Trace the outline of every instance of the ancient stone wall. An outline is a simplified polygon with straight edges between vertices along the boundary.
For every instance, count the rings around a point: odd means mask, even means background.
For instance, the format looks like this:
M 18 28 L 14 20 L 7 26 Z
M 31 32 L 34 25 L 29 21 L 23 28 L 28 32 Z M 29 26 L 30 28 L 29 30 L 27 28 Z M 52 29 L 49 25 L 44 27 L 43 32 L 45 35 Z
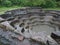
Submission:
M 2 36 L 0 38 L 2 38 L 0 39 L 2 42 L 5 43 L 7 42 L 8 43 L 6 40 L 11 41 L 9 42 L 10 43 L 10 45 L 18 45 L 21 44 L 21 45 L 24 45 L 24 44 L 28 43 L 27 41 L 26 43 L 23 41 L 21 42 L 19 36 L 20 36 L 20 32 L 19 32 L 22 29 L 18 27 L 22 25 L 23 28 L 29 28 L 31 30 L 38 32 L 40 31 L 41 32 L 41 31 L 46 31 L 48 33 L 48 35 L 50 35 L 52 31 L 53 32 L 53 31 L 57 31 L 60 30 L 60 11 L 50 11 L 50 10 L 43 10 L 43 9 L 41 9 L 40 7 L 27 7 L 28 8 L 16 9 L 16 10 L 7 11 L 7 12 L 5 12 L 5 14 L 2 15 L 0 15 L 0 27 L 1 29 L 0 29 L 0 35 Z M 14 32 L 14 31 L 17 31 L 17 29 L 19 29 L 19 31 L 18 32 Z M 6 41 L 6 42 L 3 42 L 3 41 Z M 40 45 L 39 43 L 38 45 Z M 20 25 L 18 26 L 18 25 Z M 14 37 L 12 38 L 12 37 Z M 46 38 L 46 37 L 45 37 Z M 29 41 L 29 40 L 28 40 Z M 45 41 L 46 42 L 46 41 Z M 30 42 L 29 43 L 30 43 Z
M 12 17 L 20 17 L 20 20 L 23 21 L 23 19 L 25 23 L 29 25 L 33 26 L 41 24 L 46 24 L 51 26 L 58 26 L 59 29 L 60 25 L 60 12 L 59 14 L 60 11 L 47 10 L 43 10 L 42 8 L 38 7 L 28 7 L 26 8 L 18 9 L 5 12 L 6 13 L 2 15 L 4 16 L 1 15 L 1 17 L 5 18 Z M 53 24 L 54 25 L 52 25 L 52 24 Z

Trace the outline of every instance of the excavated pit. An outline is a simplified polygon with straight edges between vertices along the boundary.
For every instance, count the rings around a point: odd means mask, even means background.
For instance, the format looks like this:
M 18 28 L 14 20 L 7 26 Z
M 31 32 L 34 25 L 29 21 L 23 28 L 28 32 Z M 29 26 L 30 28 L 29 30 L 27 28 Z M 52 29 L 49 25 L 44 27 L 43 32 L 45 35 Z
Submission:
M 0 41 L 2 43 L 2 45 L 40 45 L 41 44 L 41 45 L 45 45 L 40 43 L 40 42 L 37 42 L 35 41 L 35 42 L 28 39 L 24 39 L 23 41 L 19 41 L 19 39 L 16 38 L 13 38 L 13 39 L 11 37 L 14 36 L 14 37 L 17 37 L 21 35 L 13 31 L 16 30 L 17 28 L 20 29 L 20 28 L 18 28 L 18 25 L 21 25 L 22 24 L 23 27 L 29 26 L 29 29 L 32 30 L 34 32 L 38 33 L 38 32 L 45 32 L 47 35 L 51 35 L 51 33 L 56 31 L 60 31 L 60 11 L 53 11 L 51 10 L 49 11 L 49 10 L 43 10 L 43 9 L 41 9 L 40 7 L 25 7 L 21 9 L 11 10 L 11 11 L 7 11 L 7 12 L 5 12 L 5 14 L 2 15 L 0 15 L 1 19 L 0 19 Z M 3 22 L 6 22 L 6 23 L 3 23 Z M 8 25 L 10 24 L 11 26 Z M 8 24 L 8 23 L 10 23 Z M 1 25 L 1 24 L 3 24 Z M 14 27 L 12 28 L 12 27 Z M 11 35 L 13 35 L 11 36 Z M 6 23 L 7 23 L 7 24 Z M 23 23 L 24 23 L 24 24 Z M 12 27 L 11 26 L 12 26 Z M 44 35 L 43 35 L 44 36 Z M 46 44 L 47 45 L 47 44 Z

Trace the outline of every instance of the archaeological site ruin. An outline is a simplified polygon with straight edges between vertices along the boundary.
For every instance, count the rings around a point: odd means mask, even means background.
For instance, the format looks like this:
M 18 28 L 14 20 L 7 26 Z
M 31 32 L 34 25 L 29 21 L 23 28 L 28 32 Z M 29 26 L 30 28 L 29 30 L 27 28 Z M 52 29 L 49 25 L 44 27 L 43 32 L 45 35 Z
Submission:
M 22 7 L 24 8 L 14 10 L 8 11 L 1 15 L 0 16 L 0 41 L 2 45 L 60 45 L 60 11 L 52 10 L 45 10 L 40 7 Z

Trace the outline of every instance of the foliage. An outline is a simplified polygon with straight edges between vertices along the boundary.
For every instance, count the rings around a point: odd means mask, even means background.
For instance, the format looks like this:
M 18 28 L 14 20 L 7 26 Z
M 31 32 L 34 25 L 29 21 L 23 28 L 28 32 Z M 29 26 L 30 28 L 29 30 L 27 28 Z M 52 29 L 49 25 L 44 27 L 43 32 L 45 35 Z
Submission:
M 13 5 L 18 6 L 39 6 L 44 8 L 55 7 L 59 7 L 60 5 L 60 0 L 0 0 L 0 5 L 3 6 L 9 7 L 10 6 L 15 6 Z
M 46 4 L 45 7 L 48 7 L 46 8 L 51 7 L 49 8 L 53 7 L 56 7 L 56 1 L 54 0 L 46 0 Z
M 7 6 L 7 7 L 12 5 L 11 1 L 7 0 L 2 0 L 0 1 L 2 6 Z
M 60 1 L 57 2 L 57 7 L 60 7 Z

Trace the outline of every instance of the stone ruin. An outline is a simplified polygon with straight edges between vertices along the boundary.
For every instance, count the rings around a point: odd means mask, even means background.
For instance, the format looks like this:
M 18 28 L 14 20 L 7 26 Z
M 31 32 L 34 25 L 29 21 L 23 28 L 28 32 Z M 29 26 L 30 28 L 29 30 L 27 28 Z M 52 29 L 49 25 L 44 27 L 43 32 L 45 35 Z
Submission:
M 57 37 L 60 37 L 60 33 L 59 30 L 60 32 L 60 11 L 48 10 L 43 10 L 42 8 L 38 7 L 24 7 L 24 8 L 13 10 L 5 12 L 5 14 L 0 15 L 0 41 L 2 45 L 59 45 L 60 43 L 60 41 L 56 41 L 56 40 L 58 39 L 59 40 L 60 40 L 60 38 L 55 39 L 57 36 L 54 37 L 53 34 L 56 34 L 52 32 L 59 32 L 59 34 L 59 36 Z M 28 32 L 30 33 L 24 32 L 26 30 L 30 30 Z M 24 34 L 26 33 L 26 35 Z

